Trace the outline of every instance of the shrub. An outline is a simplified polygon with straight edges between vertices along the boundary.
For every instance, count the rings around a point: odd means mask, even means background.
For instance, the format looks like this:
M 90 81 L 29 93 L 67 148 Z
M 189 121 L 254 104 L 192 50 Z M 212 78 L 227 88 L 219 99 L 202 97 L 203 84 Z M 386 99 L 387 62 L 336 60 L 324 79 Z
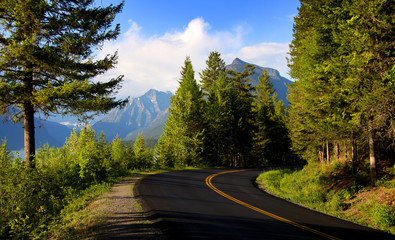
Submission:
M 395 224 L 395 208 L 387 205 L 386 205 L 379 204 L 374 207 L 374 214 L 373 218 L 376 224 L 380 226 L 389 227 L 394 226 Z

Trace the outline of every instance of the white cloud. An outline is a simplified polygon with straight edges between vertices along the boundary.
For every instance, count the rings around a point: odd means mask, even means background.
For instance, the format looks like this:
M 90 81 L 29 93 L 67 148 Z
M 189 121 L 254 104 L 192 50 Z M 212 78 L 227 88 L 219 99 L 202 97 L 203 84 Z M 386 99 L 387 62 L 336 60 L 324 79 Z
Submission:
M 240 50 L 234 53 L 229 53 L 224 55 L 224 58 L 227 62 L 232 60 L 237 57 L 247 62 L 255 64 L 260 66 L 273 68 L 278 70 L 282 76 L 289 78 L 288 71 L 287 62 L 286 57 L 288 57 L 289 45 L 288 43 L 261 43 L 256 45 L 242 47 Z
M 147 91 L 152 88 L 163 91 L 170 91 L 174 92 L 178 86 L 178 81 L 180 77 L 180 71 L 186 56 L 190 56 L 195 70 L 195 77 L 199 80 L 199 72 L 205 67 L 205 63 L 211 51 L 217 51 L 221 53 L 228 65 L 236 56 L 245 61 L 268 67 L 272 67 L 278 69 L 284 76 L 286 65 L 285 55 L 288 50 L 288 44 L 268 43 L 263 43 L 252 46 L 242 46 L 243 28 L 239 27 L 234 30 L 229 31 L 215 32 L 210 31 L 210 25 L 201 18 L 196 18 L 191 21 L 183 30 L 179 31 L 168 32 L 160 36 L 145 37 L 140 33 L 142 28 L 136 23 L 132 21 L 129 30 L 122 35 L 116 42 L 110 42 L 105 44 L 99 56 L 102 57 L 109 53 L 112 53 L 118 50 L 119 57 L 117 67 L 101 77 L 103 79 L 117 76 L 121 74 L 125 76 L 122 88 L 119 92 L 118 97 L 124 97 L 129 96 L 134 97 L 142 95 Z

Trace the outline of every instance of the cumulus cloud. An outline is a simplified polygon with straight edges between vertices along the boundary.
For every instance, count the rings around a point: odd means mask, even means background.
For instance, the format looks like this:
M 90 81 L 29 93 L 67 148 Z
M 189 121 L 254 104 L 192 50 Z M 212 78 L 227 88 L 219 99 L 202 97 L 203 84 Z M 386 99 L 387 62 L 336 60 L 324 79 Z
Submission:
M 124 81 L 118 96 L 123 97 L 129 96 L 134 97 L 140 96 L 152 88 L 163 91 L 170 91 L 174 92 L 178 86 L 178 81 L 180 78 L 180 71 L 186 56 L 190 56 L 196 73 L 196 78 L 199 79 L 198 73 L 205 67 L 205 63 L 211 51 L 217 51 L 221 53 L 228 65 L 236 56 L 245 61 L 254 63 L 263 66 L 277 68 L 282 74 L 286 72 L 286 62 L 285 57 L 288 50 L 288 44 L 270 43 L 263 43 L 252 46 L 243 46 L 243 29 L 239 27 L 233 30 L 227 31 L 211 31 L 211 26 L 201 18 L 195 18 L 184 29 L 168 32 L 160 36 L 154 36 L 146 37 L 141 34 L 142 27 L 132 21 L 130 28 L 115 42 L 109 42 L 104 45 L 97 57 L 104 57 L 106 54 L 118 51 L 118 62 L 117 67 L 98 79 L 106 79 L 120 75 L 124 75 Z

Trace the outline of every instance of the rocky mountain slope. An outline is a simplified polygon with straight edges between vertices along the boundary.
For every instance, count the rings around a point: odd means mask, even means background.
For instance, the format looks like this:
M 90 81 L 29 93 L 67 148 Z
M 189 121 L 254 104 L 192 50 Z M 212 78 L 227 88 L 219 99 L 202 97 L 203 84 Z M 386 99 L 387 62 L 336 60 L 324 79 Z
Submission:
M 140 97 L 131 99 L 124 108 L 116 108 L 112 110 L 100 121 L 93 125 L 93 128 L 98 132 L 103 131 L 108 140 L 114 138 L 118 133 L 118 137 L 127 140 L 134 140 L 138 134 L 143 133 L 146 138 L 157 137 L 161 134 L 163 126 L 167 119 L 168 114 L 169 100 L 171 93 L 169 92 L 163 92 L 152 89 Z
M 255 68 L 254 74 L 250 77 L 251 79 L 251 85 L 255 87 L 258 83 L 258 77 L 261 75 L 263 70 L 266 70 L 267 72 L 274 89 L 275 89 L 278 96 L 278 99 L 281 99 L 284 103 L 285 107 L 289 106 L 288 105 L 287 95 L 288 93 L 288 88 L 286 84 L 291 84 L 292 82 L 288 79 L 284 77 L 282 77 L 278 71 L 278 70 L 271 68 L 263 67 L 256 65 L 252 64 L 256 67 Z M 241 72 L 244 70 L 244 66 L 251 63 L 244 62 L 238 58 L 235 58 L 231 64 L 226 66 L 226 70 L 231 70 L 239 72 Z

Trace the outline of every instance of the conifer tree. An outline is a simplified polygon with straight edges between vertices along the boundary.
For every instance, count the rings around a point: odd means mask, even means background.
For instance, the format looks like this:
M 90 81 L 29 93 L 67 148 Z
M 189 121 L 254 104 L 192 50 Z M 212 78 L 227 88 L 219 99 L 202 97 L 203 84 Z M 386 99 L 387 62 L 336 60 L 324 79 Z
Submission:
M 219 75 L 221 72 L 225 72 L 225 63 L 223 59 L 221 58 L 221 54 L 215 51 L 211 52 L 207 61 L 206 59 L 206 64 L 207 66 L 200 74 L 202 89 L 206 95 L 207 95 L 211 88 L 214 82 L 218 79 Z
M 232 130 L 231 125 L 233 121 L 233 101 L 236 97 L 237 94 L 234 88 L 232 88 L 229 80 L 226 76 L 224 72 L 220 72 L 218 77 L 210 89 L 208 96 L 206 107 L 205 118 L 207 122 L 207 129 L 205 133 L 206 136 L 205 141 L 205 154 L 211 164 L 215 166 L 232 166 L 231 160 L 236 148 L 232 139 Z
M 253 106 L 253 110 L 255 118 L 254 139 L 254 144 L 253 153 L 258 165 L 262 165 L 266 164 L 273 165 L 279 165 L 289 163 L 294 163 L 295 158 L 290 150 L 291 146 L 287 128 L 286 129 L 284 117 L 285 113 L 283 102 L 277 100 L 277 96 L 265 69 L 258 79 L 258 84 L 255 88 Z
M 252 88 L 250 83 L 251 79 L 249 78 L 254 72 L 254 65 L 247 64 L 241 73 L 233 71 L 226 71 L 229 77 L 231 87 L 234 91 L 232 95 L 231 106 L 232 114 L 231 121 L 229 125 L 231 134 L 232 143 L 234 147 L 233 162 L 232 166 L 248 166 L 247 160 L 249 159 L 251 151 L 253 135 L 253 118 L 252 107 L 253 97 L 251 92 Z
M 35 152 L 34 129 L 34 114 L 39 113 L 47 116 L 51 114 L 71 114 L 82 115 L 88 111 L 92 112 L 105 112 L 125 102 L 111 96 L 120 86 L 122 75 L 106 82 L 93 82 L 92 78 L 101 74 L 114 67 L 117 61 L 117 53 L 108 55 L 104 58 L 98 60 L 91 57 L 95 47 L 99 47 L 104 41 L 115 39 L 119 34 L 119 25 L 111 28 L 115 15 L 121 11 L 123 3 L 115 6 L 111 5 L 107 7 L 93 7 L 94 0 L 77 0 L 73 1 L 63 0 L 52 1 L 40 0 L 30 0 L 20 1 L 12 0 L 10 1 L 3 1 L 0 7 L 0 24 L 1 28 L 0 41 L 0 113 L 17 122 L 23 120 L 24 128 L 25 164 L 34 166 L 33 160 Z
M 204 122 L 203 117 L 204 101 L 202 92 L 194 77 L 194 71 L 189 57 L 187 57 L 181 72 L 181 78 L 179 87 L 176 91 L 175 95 L 171 97 L 170 101 L 171 105 L 169 111 L 169 116 L 167 121 L 165 130 L 159 142 L 159 158 L 161 162 L 168 162 L 176 166 L 183 166 L 200 165 L 202 162 L 202 157 L 204 134 Z M 169 162 L 170 157 L 174 159 Z

